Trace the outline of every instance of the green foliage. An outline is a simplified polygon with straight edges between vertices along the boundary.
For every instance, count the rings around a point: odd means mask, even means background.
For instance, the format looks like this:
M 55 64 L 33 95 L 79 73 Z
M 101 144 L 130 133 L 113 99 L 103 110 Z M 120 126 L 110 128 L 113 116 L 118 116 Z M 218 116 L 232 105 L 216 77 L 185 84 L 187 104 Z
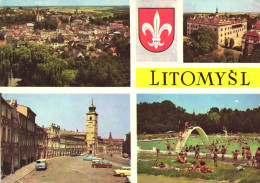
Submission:
M 255 45 L 254 44 L 254 48 L 253 51 L 251 55 L 248 55 L 248 47 L 246 42 L 245 47 L 243 51 L 243 57 L 240 57 L 239 62 L 244 62 L 255 63 L 259 63 L 260 59 L 260 45 L 259 43 Z
M 228 39 L 225 39 L 225 46 L 227 49 L 228 45 Z
M 54 19 L 46 18 L 48 19 L 46 19 L 42 22 L 35 22 L 34 28 L 35 30 L 39 29 L 39 30 L 43 29 L 50 30 L 48 29 L 52 30 L 56 30 L 58 25 L 57 21 Z
M 130 58 L 130 44 L 128 39 L 122 36 L 115 36 L 112 40 L 112 46 L 116 48 L 117 55 L 119 55 L 121 57 L 126 58 Z
M 145 132 L 153 134 L 156 133 L 162 133 L 171 130 L 178 131 L 182 129 L 186 121 L 192 121 L 196 122 L 196 124 L 204 129 L 206 133 L 218 133 L 222 132 L 223 126 L 227 127 L 228 131 L 249 133 L 254 132 L 260 132 L 260 107 L 252 110 L 242 111 L 234 110 L 225 108 L 220 110 L 216 107 L 211 108 L 209 112 L 205 114 L 201 114 L 195 115 L 187 113 L 184 109 L 180 107 L 176 107 L 171 101 L 164 101 L 160 103 L 156 102 L 150 104 L 148 103 L 141 103 L 137 105 L 137 130 L 138 134 Z
M 202 27 L 197 30 L 199 31 L 193 31 L 190 36 L 194 40 L 199 44 L 199 54 L 205 55 L 204 54 L 210 53 L 214 50 L 217 49 L 217 42 L 218 38 L 217 34 L 213 29 L 206 27 Z
M 116 46 L 122 46 L 118 53 L 124 56 L 122 57 L 114 57 L 110 56 L 90 59 L 87 57 L 84 59 L 79 59 L 73 60 L 69 58 L 63 59 L 53 55 L 53 50 L 47 46 L 41 45 L 31 45 L 28 47 L 24 47 L 17 49 L 12 49 L 12 47 L 8 45 L 0 46 L 0 64 L 1 78 L 5 78 L 1 81 L 1 85 L 7 85 L 8 77 L 12 72 L 14 76 L 23 79 L 19 84 L 21 86 L 130 86 L 130 57 L 126 58 L 127 56 L 126 49 L 127 51 L 127 46 L 126 42 L 120 39 L 119 43 L 123 43 L 124 45 L 119 44 Z M 66 57 L 66 51 L 61 57 Z
M 231 63 L 235 62 L 238 62 L 238 56 L 234 54 L 231 50 L 225 49 L 224 52 L 224 56 L 226 60 L 225 62 L 233 62 Z
M 12 10 L 5 9 L 3 14 L 10 13 L 14 15 L 10 16 L 1 16 L 0 19 L 0 26 L 5 26 L 16 25 L 20 25 L 25 24 L 29 22 L 34 22 L 35 20 L 35 15 L 33 13 L 26 11 L 18 13 L 13 14 Z
M 233 48 L 233 47 L 235 43 L 233 38 L 230 39 L 229 48 Z
M 119 57 L 113 57 L 105 56 L 107 57 L 94 58 L 90 60 L 87 62 L 82 63 L 82 64 L 79 69 L 76 79 L 77 85 L 82 86 L 129 86 L 130 84 L 130 77 L 129 62 L 130 62 L 129 58 L 127 59 L 123 59 Z

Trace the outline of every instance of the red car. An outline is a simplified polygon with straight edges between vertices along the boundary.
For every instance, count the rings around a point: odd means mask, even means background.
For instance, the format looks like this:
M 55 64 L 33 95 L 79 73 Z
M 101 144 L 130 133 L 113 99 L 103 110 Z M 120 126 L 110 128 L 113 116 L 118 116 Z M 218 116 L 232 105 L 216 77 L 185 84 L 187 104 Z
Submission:
M 109 162 L 104 161 L 100 161 L 98 162 L 92 163 L 92 167 L 94 168 L 98 167 L 103 168 L 111 168 L 112 166 L 113 165 Z

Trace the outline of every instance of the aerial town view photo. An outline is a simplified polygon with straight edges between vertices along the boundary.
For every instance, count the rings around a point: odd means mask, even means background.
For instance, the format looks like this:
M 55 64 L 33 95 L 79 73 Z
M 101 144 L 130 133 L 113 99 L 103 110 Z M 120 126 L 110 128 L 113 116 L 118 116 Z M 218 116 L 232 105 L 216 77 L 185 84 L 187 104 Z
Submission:
M 0 1 L 0 65 L 1 81 L 0 86 L 130 86 L 130 27 L 129 2 L 125 0 L 121 1 L 114 0 L 110 1 L 85 1 L 81 0 L 75 1 L 70 0 L 66 1 L 46 1 L 42 0 L 36 1 L 29 0 L 21 1 L 12 0 L 8 1 Z
M 137 136 L 137 164 L 138 182 L 148 182 L 152 183 L 161 182 L 165 183 L 176 182 L 180 183 L 189 182 L 201 183 L 209 181 L 212 182 L 228 182 L 255 183 L 260 182 L 260 94 L 137 94 Z
M 83 94 L 11 94 L 3 93 L 1 96 L 1 183 L 25 182 L 29 183 L 52 182 L 91 182 L 122 183 L 131 181 L 131 157 L 130 110 L 130 96 L 127 94 L 95 94 L 91 95 Z
M 184 62 L 191 62 L 202 63 L 207 62 L 212 63 L 251 63 L 260 62 L 260 5 L 259 1 L 249 0 L 243 0 L 238 3 L 234 1 L 229 1 L 221 0 L 217 1 L 213 0 L 206 1 L 200 0 L 184 0 L 183 29 L 183 34 Z

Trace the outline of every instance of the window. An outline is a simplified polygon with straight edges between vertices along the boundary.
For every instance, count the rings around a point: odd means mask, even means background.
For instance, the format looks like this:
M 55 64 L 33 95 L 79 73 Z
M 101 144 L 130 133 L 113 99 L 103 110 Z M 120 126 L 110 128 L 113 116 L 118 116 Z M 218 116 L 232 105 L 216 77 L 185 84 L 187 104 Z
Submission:
M 12 130 L 8 129 L 8 138 L 7 142 L 11 142 L 11 131 Z
M 90 117 L 90 120 L 92 120 L 92 117 Z
M 4 143 L 6 139 L 6 129 L 7 128 L 3 127 L 2 140 Z

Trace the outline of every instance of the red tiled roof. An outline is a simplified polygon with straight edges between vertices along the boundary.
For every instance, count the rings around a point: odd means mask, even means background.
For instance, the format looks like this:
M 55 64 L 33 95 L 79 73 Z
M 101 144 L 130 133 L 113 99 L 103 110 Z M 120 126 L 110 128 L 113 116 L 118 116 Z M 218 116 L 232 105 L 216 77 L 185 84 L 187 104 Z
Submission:
M 99 29 L 102 30 L 106 30 L 106 28 L 105 27 L 99 26 Z
M 217 25 L 221 23 L 228 24 L 233 24 L 242 23 L 243 21 L 243 19 L 239 18 L 238 19 L 232 18 L 229 19 L 225 17 L 221 17 L 216 16 L 212 17 L 198 17 L 189 19 L 188 22 L 193 23 L 206 24 L 213 25 Z
M 243 39 L 257 41 L 259 42 L 260 40 L 260 34 L 259 34 L 256 32 L 248 32 L 244 34 L 242 38 Z
M 253 28 L 258 29 L 260 29 L 260 21 L 258 21 L 254 26 L 253 24 Z
M 103 37 L 103 35 L 101 34 L 97 34 L 95 35 L 98 39 L 102 39 Z
M 97 57 L 97 58 L 101 56 L 99 55 L 94 52 L 92 52 L 90 56 L 91 57 Z
M 109 49 L 113 52 L 115 52 L 116 49 L 112 47 Z
M 124 24 L 113 23 L 109 23 L 109 26 L 120 27 L 124 26 L 122 25 Z

